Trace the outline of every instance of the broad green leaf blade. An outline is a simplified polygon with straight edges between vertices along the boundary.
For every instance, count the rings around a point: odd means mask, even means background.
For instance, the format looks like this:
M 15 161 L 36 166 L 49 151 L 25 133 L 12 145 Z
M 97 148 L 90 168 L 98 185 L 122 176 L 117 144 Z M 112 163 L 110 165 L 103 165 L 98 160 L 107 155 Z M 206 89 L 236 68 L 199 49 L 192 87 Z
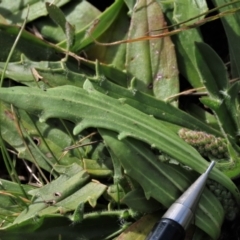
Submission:
M 119 141 L 116 133 L 108 131 L 102 131 L 104 140 L 109 147 L 114 152 L 121 162 L 127 174 L 136 180 L 143 188 L 147 199 L 152 197 L 165 206 L 168 207 L 186 190 L 189 185 L 193 182 L 194 178 L 190 172 L 183 169 L 179 166 L 174 166 L 160 162 L 156 158 L 153 153 L 138 141 L 130 139 L 126 139 Z M 199 203 L 199 207 L 196 213 L 196 225 L 209 234 L 212 238 L 217 239 L 220 233 L 220 228 L 222 224 L 224 216 L 224 211 L 219 201 L 206 189 L 205 190 Z
M 146 41 L 143 41 L 127 44 L 127 57 L 126 61 L 127 71 L 130 79 L 133 77 L 137 79 L 134 82 L 134 88 L 146 93 L 153 94 L 159 99 L 164 99 L 179 92 L 178 81 L 178 72 L 176 63 L 176 59 L 174 47 L 169 36 L 164 38 Z M 128 38 L 132 39 L 144 36 L 153 30 L 159 29 L 165 26 L 165 20 L 161 9 L 158 3 L 147 0 L 137 1 L 133 11 L 131 23 L 129 31 Z
M 47 15 L 47 11 L 45 5 L 47 1 L 47 0 L 42 1 L 34 0 L 13 0 L 15 1 L 2 0 L 1 2 L 0 15 L 1 15 L 11 24 L 22 24 L 22 23 L 26 17 L 28 8 L 29 5 L 29 12 L 27 20 L 30 22 L 31 21 L 42 16 Z M 55 2 L 58 7 L 59 7 L 69 2 L 71 0 L 59 0 Z
M 88 45 L 94 42 L 93 40 L 97 38 L 103 34 L 111 25 L 112 23 L 118 15 L 118 14 L 123 6 L 123 0 L 116 0 L 115 2 L 96 19 L 78 32 L 76 32 L 75 37 L 75 44 L 71 47 L 71 51 L 76 52 L 78 52 Z M 58 46 L 66 49 L 67 45 L 67 41 L 63 41 L 58 44 Z
M 39 116 L 41 122 L 53 117 L 67 119 L 72 121 L 77 125 L 74 129 L 74 134 L 77 134 L 84 129 L 90 127 L 105 128 L 119 133 L 119 140 L 123 139 L 127 137 L 132 137 L 144 141 L 154 148 L 156 148 L 166 153 L 183 164 L 188 166 L 200 173 L 204 172 L 209 164 L 200 156 L 198 152 L 182 140 L 173 132 L 157 120 L 135 109 L 124 103 L 124 99 L 117 100 L 96 91 L 90 82 L 86 81 L 84 85 L 84 89 L 68 86 L 58 87 L 44 91 L 32 88 L 20 87 L 4 88 L 0 89 L 0 99 L 13 104 L 17 107 L 25 109 L 30 112 Z M 240 198 L 239 192 L 233 182 L 222 173 L 214 168 L 210 175 L 210 177 L 220 183 L 231 191 L 237 200 Z M 34 104 L 38 101 L 38 105 Z
M 202 87 L 201 79 L 202 77 L 198 70 L 197 64 L 196 63 L 194 42 L 203 42 L 199 29 L 189 29 L 191 30 L 181 32 L 174 36 L 172 38 L 176 48 L 177 57 L 179 70 L 182 75 L 187 79 L 194 88 Z M 208 10 L 207 4 L 205 0 L 199 0 L 195 1 L 187 0 L 183 0 L 173 1 L 173 3 L 168 5 L 162 0 L 156 0 L 162 4 L 165 10 L 164 11 L 167 15 L 167 17 L 171 24 L 178 24 L 189 19 L 205 12 Z M 204 16 L 194 20 L 189 23 L 185 23 L 186 25 L 191 24 L 200 20 L 204 18 Z M 180 27 L 184 27 L 183 23 Z

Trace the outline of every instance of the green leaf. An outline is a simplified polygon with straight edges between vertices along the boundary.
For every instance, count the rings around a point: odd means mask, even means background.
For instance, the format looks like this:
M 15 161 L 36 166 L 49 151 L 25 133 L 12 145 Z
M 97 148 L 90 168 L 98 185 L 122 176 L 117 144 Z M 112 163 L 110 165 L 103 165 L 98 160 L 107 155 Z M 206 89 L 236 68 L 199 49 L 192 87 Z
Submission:
M 65 216 L 58 214 L 53 214 L 45 215 L 41 217 L 36 216 L 32 219 L 28 219 L 20 224 L 15 225 L 6 229 L 0 229 L 1 239 L 6 240 L 15 240 L 24 239 L 28 240 L 35 239 L 58 239 L 60 235 L 62 239 L 76 240 L 80 236 L 89 239 L 111 239 L 110 235 L 114 234 L 116 235 L 123 231 L 124 227 L 119 224 L 120 221 L 131 221 L 131 218 L 129 217 L 128 211 L 124 210 L 119 211 L 114 211 L 96 212 L 85 214 L 84 218 L 82 222 L 71 222 L 69 218 Z M 93 227 L 97 226 L 93 232 Z M 124 218 L 123 215 L 128 215 L 128 216 Z
M 39 115 L 40 121 L 45 121 L 49 118 L 54 117 L 67 119 L 72 121 L 77 124 L 73 131 L 76 134 L 89 127 L 105 128 L 119 133 L 119 140 L 129 137 L 135 138 L 147 143 L 154 148 L 156 148 L 166 153 L 183 164 L 188 166 L 200 173 L 203 173 L 209 164 L 200 156 L 198 152 L 182 140 L 174 133 L 159 121 L 133 108 L 126 104 L 121 100 L 117 100 L 96 91 L 90 82 L 86 81 L 84 85 L 84 89 L 78 88 L 71 86 L 66 86 L 58 87 L 44 91 L 32 88 L 20 87 L 5 88 L 0 89 L 0 99 L 14 104 L 16 107 L 25 109 L 30 112 Z M 214 168 L 209 176 L 230 190 L 238 201 L 240 197 L 239 192 L 234 184 L 221 172 Z M 34 104 L 38 101 L 38 105 Z
M 79 31 L 91 22 L 96 18 L 98 17 L 101 12 L 87 1 L 71 1 L 71 2 L 61 8 L 67 21 L 74 25 L 76 33 L 77 32 Z M 51 19 L 47 16 L 47 17 L 39 19 L 34 22 L 34 24 L 44 38 L 48 39 L 52 41 L 57 42 L 64 41 L 66 37 L 64 33 L 60 27 L 55 24 L 53 24 Z
M 17 183 L 9 181 L 4 179 L 0 179 L 0 184 L 1 182 L 0 187 L 1 191 L 5 191 L 4 190 L 16 196 L 16 195 L 20 196 L 24 196 L 21 190 L 21 189 Z M 35 188 L 35 187 L 28 185 L 23 184 L 22 186 L 26 192 L 27 192 Z
M 21 37 L 14 51 L 11 61 L 19 61 L 20 58 L 21 60 L 21 55 L 23 54 L 28 58 L 32 60 L 40 61 L 41 60 L 47 60 L 52 59 L 50 60 L 56 61 L 60 59 L 60 57 L 56 53 L 60 52 L 53 46 L 36 37 L 28 32 L 24 30 L 21 35 Z M 11 25 L 7 25 L 3 24 L 0 23 L 0 61 L 3 62 L 6 60 L 10 50 L 16 38 L 19 31 L 19 27 Z
M 124 196 L 125 194 L 122 187 L 118 184 L 113 184 L 109 186 L 108 187 L 106 194 L 104 196 L 109 202 L 110 200 L 110 204 L 113 203 L 117 203 L 119 206 L 120 201 Z
M 25 85 L 33 87 L 38 86 L 43 89 L 65 85 L 72 85 L 82 87 L 85 80 L 87 77 L 93 83 L 95 88 L 103 93 L 107 93 L 110 96 L 117 99 L 124 98 L 126 103 L 147 114 L 152 115 L 161 120 L 175 124 L 179 126 L 195 130 L 204 131 L 218 136 L 222 136 L 220 132 L 215 130 L 206 124 L 186 113 L 174 107 L 167 102 L 162 101 L 141 92 L 121 87 L 108 81 L 100 75 L 95 77 L 92 77 L 90 72 L 82 66 L 81 69 L 81 73 L 77 72 L 74 65 L 70 64 L 66 66 L 61 62 L 33 62 L 23 58 L 20 62 L 13 63 L 9 63 L 5 76 L 15 80 Z M 125 85 L 123 78 L 127 79 L 127 75 L 122 72 L 118 79 L 115 72 L 109 74 L 119 81 L 117 82 Z M 32 73 L 33 67 L 42 79 L 39 79 L 37 83 Z M 4 63 L 0 63 L 0 71 L 4 67 Z M 101 67 L 100 66 L 102 72 L 102 65 Z
M 47 2 L 45 4 L 49 15 L 54 22 L 61 27 L 63 32 L 65 32 L 65 30 L 66 22 L 67 22 L 65 17 L 62 11 L 54 4 Z
M 146 93 L 153 94 L 159 99 L 164 99 L 179 92 L 178 81 L 178 72 L 176 63 L 176 59 L 174 47 L 169 36 L 164 38 L 146 41 L 143 41 L 127 44 L 127 51 L 126 64 L 127 72 L 130 78 L 135 77 L 134 88 Z M 146 0 L 142 0 L 136 3 L 132 16 L 128 37 L 132 39 L 144 36 L 151 31 L 165 27 L 165 20 L 161 9 L 158 3 Z M 158 33 L 162 33 L 159 30 Z
M 120 181 L 123 177 L 123 175 L 120 161 L 119 160 L 115 155 L 114 152 L 111 151 L 111 149 L 108 149 L 109 153 L 111 156 L 111 158 L 113 165 L 114 172 L 113 177 L 114 184 L 118 186 L 118 185 Z M 104 130 L 99 130 L 100 134 L 103 132 L 104 134 Z
M 227 110 L 225 104 L 221 102 L 221 100 L 212 99 L 209 97 L 202 97 L 200 100 L 203 104 L 211 109 L 217 117 L 219 126 L 220 126 L 222 131 L 223 131 L 224 136 L 228 138 L 230 141 L 234 141 L 236 137 L 236 131 L 237 129 L 235 124 L 231 116 Z
M 102 46 L 97 44 L 93 44 L 86 49 L 86 53 L 88 57 L 88 59 L 95 61 L 96 59 L 100 62 L 103 62 L 112 66 L 122 71 L 125 70 L 126 47 L 126 44 L 120 44 L 112 46 Z M 120 10 L 119 15 L 112 24 L 97 40 L 100 42 L 106 43 L 126 39 L 129 25 L 129 20 L 126 11 L 126 7 L 122 7 L 121 12 Z M 125 78 L 127 79 L 127 74 Z
M 146 114 L 151 115 L 155 117 L 164 121 L 163 123 L 172 123 L 177 125 L 183 127 L 195 130 L 201 130 L 206 132 L 211 133 L 217 136 L 222 136 L 220 132 L 210 127 L 202 122 L 197 118 L 195 118 L 183 111 L 173 106 L 167 102 L 159 100 L 151 96 L 140 91 L 136 91 L 133 89 L 128 89 L 121 87 L 106 80 L 104 81 L 91 81 L 97 90 L 103 93 L 107 93 L 107 95 L 116 99 L 124 99 L 125 103 L 137 109 Z
M 200 71 L 202 75 L 202 79 L 201 80 L 203 84 L 206 88 L 210 96 L 211 97 L 217 99 L 221 99 L 222 97 L 221 91 L 225 91 L 228 89 L 229 85 L 228 86 L 227 70 L 224 64 L 220 58 L 214 50 L 208 45 L 204 43 L 199 43 L 195 42 L 196 48 L 196 57 L 199 70 Z
M 239 68 L 240 54 L 239 44 L 240 37 L 239 39 L 240 33 L 239 25 L 240 23 L 240 18 L 239 13 L 235 13 L 221 18 L 228 40 L 228 44 L 230 56 L 231 69 L 232 77 L 237 79 L 240 75 L 240 66 Z M 239 8 L 240 7 L 240 3 L 236 1 L 236 2 L 221 9 L 220 8 L 220 12 L 226 11 L 229 10 L 235 10 Z M 213 0 L 213 1 L 216 6 L 220 6 L 228 2 L 230 3 L 232 1 L 218 0 Z
M 31 21 L 42 16 L 47 15 L 47 11 L 45 5 L 46 0 L 42 1 L 34 0 L 13 0 L 15 1 L 2 0 L 1 2 L 0 15 L 1 15 L 11 24 L 22 24 L 22 23 L 26 17 L 28 9 L 28 5 L 29 7 L 28 21 Z M 59 7 L 69 2 L 71 0 L 59 0 L 55 2 L 58 7 Z
M 109 161 L 99 160 L 85 159 L 84 157 L 83 162 L 83 167 L 88 173 L 90 175 L 95 178 L 108 178 L 112 177 L 113 173 L 112 167 L 110 162 Z
M 73 64 L 69 63 L 65 63 L 61 61 L 53 61 L 55 62 L 45 61 L 35 62 L 30 60 L 26 58 L 22 55 L 20 61 L 16 62 L 12 62 L 8 64 L 7 71 L 5 72 L 5 76 L 22 84 L 33 87 L 40 87 L 41 89 L 45 89 L 51 87 L 66 85 L 66 84 L 81 87 L 83 86 L 83 84 L 87 77 L 91 77 L 94 73 L 90 69 L 83 65 L 81 65 L 81 71 L 79 71 L 78 67 Z M 4 68 L 5 63 L 0 61 L 0 75 Z
M 89 203 L 89 205 L 93 208 L 95 208 L 97 203 L 98 198 L 102 195 L 107 188 L 108 187 L 100 183 L 89 182 L 84 186 L 74 192 L 69 196 L 62 200 L 51 206 L 49 206 L 38 212 L 38 215 L 41 216 L 60 212 L 65 213 L 70 212 L 76 209 L 81 204 Z M 35 204 L 37 203 L 32 203 Z
M 44 61 L 36 62 L 32 61 L 21 55 L 16 62 L 9 63 L 5 76 L 25 85 L 33 87 L 39 87 L 43 89 L 51 87 L 59 86 L 64 85 L 72 85 L 82 87 L 84 82 L 86 78 L 98 80 L 101 82 L 106 78 L 101 75 L 96 77 L 93 77 L 96 66 L 96 63 L 90 61 L 86 62 L 82 62 L 80 72 L 78 66 L 69 62 L 65 63 L 61 61 Z M 101 73 L 105 76 L 110 80 L 122 86 L 127 87 L 127 75 L 123 72 L 118 69 L 114 66 L 103 64 L 100 65 Z M 5 63 L 0 61 L 0 73 L 2 73 Z M 33 75 L 36 73 L 37 77 Z
M 214 114 L 207 111 L 206 111 L 202 108 L 196 104 L 190 102 L 187 106 L 188 111 L 191 115 L 197 119 L 202 121 L 209 126 L 210 126 L 215 129 L 219 131 L 220 131 L 220 126 L 219 126 L 216 118 Z M 209 133 L 208 131 L 204 130 L 204 131 Z M 217 136 L 215 132 L 214 134 L 216 136 Z
M 36 164 L 40 167 L 48 171 L 53 173 L 55 175 L 54 171 L 52 172 L 54 164 L 58 164 L 69 165 L 73 163 L 79 163 L 79 159 L 81 159 L 85 152 L 81 149 L 78 151 L 71 151 L 63 157 L 62 155 L 62 151 L 64 148 L 73 144 L 72 140 L 78 141 L 78 137 L 70 137 L 60 121 L 56 120 L 50 121 L 40 125 L 36 117 L 30 116 L 24 111 L 19 110 L 17 116 L 20 118 L 14 120 L 14 115 L 10 107 L 0 102 L 0 112 L 1 132 L 3 139 L 15 149 L 18 153 L 18 157 L 26 159 Z M 20 135 L 17 127 L 16 126 L 16 121 L 21 121 L 20 126 L 23 136 Z M 69 131 L 72 131 L 73 127 L 71 124 L 65 123 Z M 29 141 L 30 138 L 32 142 Z
M 20 186 L 16 183 L 12 182 L 2 179 L 0 179 L 0 193 L 1 191 L 0 198 L 0 221 L 2 222 L 1 227 L 4 227 L 13 222 L 18 214 L 25 208 L 29 201 L 29 200 L 25 198 L 25 196 L 21 190 Z M 33 189 L 34 189 L 34 187 L 27 185 L 22 185 L 22 188 L 27 192 Z M 27 196 L 30 197 L 30 195 Z
M 27 207 L 14 221 L 13 225 L 20 224 L 28 219 L 33 218 L 38 214 L 49 214 L 53 211 L 50 205 L 60 204 L 56 207 L 53 207 L 56 213 L 56 208 L 61 206 L 61 202 L 64 207 L 66 205 L 66 210 L 72 210 L 80 203 L 76 200 L 77 196 L 79 199 L 79 194 L 78 190 L 83 188 L 89 180 L 89 175 L 81 167 L 76 164 L 70 165 L 72 166 L 65 167 L 65 173 L 55 180 L 39 189 L 32 190 L 28 193 L 33 196 L 32 204 Z M 82 197 L 86 202 L 86 195 Z M 66 202 L 66 198 L 68 198 L 67 204 Z
M 163 163 L 156 159 L 153 153 L 138 141 L 130 139 L 126 139 L 119 141 L 116 133 L 108 131 L 104 131 L 103 138 L 106 143 L 120 160 L 127 174 L 136 180 L 143 188 L 147 199 L 151 197 L 155 199 L 166 207 L 169 207 L 187 188 L 194 179 L 191 172 L 187 171 L 179 166 L 176 166 Z M 212 238 L 217 239 L 220 233 L 220 228 L 223 222 L 224 212 L 220 202 L 214 197 L 212 193 L 205 189 L 199 204 L 199 207 L 196 213 L 196 225 L 209 234 Z
M 125 204 L 130 208 L 136 211 L 143 213 L 150 213 L 158 210 L 162 208 L 162 205 L 158 202 L 155 200 L 151 198 L 148 201 L 146 198 L 142 189 L 134 189 L 125 195 L 121 202 Z
M 123 6 L 123 0 L 116 0 L 109 8 L 102 13 L 99 17 L 82 29 L 75 34 L 75 44 L 71 47 L 71 51 L 76 52 L 80 51 L 82 49 L 93 42 L 94 41 L 92 40 L 97 38 L 102 34 L 110 27 L 112 23 L 118 15 L 118 14 Z M 67 41 L 63 41 L 58 44 L 59 47 L 64 48 L 66 49 L 67 45 Z
M 172 37 L 174 43 L 176 47 L 177 59 L 179 70 L 182 75 L 187 79 L 194 88 L 202 87 L 201 79 L 202 77 L 198 70 L 195 55 L 195 47 L 194 42 L 203 42 L 199 29 L 190 29 L 187 31 L 183 31 Z M 192 24 L 204 18 L 203 16 L 184 24 L 180 23 L 189 20 L 189 19 L 205 12 L 208 10 L 206 1 L 199 0 L 195 1 L 187 0 L 178 0 L 169 5 L 162 3 L 165 8 L 164 12 L 166 13 L 169 21 L 173 24 L 180 24 L 180 27 L 184 27 L 184 25 Z M 161 3 L 161 0 L 157 1 Z
M 196 43 L 196 58 L 199 70 L 203 77 L 202 81 L 207 90 L 209 94 L 209 97 L 203 97 L 201 100 L 202 102 L 213 110 L 218 119 L 219 123 L 226 136 L 228 133 L 234 140 L 236 137 L 236 133 L 239 125 L 238 120 L 236 117 L 237 109 L 236 102 L 236 94 L 230 95 L 228 91 L 229 87 L 227 76 L 227 71 L 223 63 L 220 58 L 207 44 L 203 43 Z
M 57 6 L 53 4 L 51 4 L 47 2 L 46 5 L 47 10 L 50 16 L 55 23 L 61 27 L 63 32 L 65 33 L 67 40 L 67 49 L 69 49 L 71 45 L 72 46 L 74 38 L 74 34 L 75 30 L 74 28 L 66 19 L 63 12 Z

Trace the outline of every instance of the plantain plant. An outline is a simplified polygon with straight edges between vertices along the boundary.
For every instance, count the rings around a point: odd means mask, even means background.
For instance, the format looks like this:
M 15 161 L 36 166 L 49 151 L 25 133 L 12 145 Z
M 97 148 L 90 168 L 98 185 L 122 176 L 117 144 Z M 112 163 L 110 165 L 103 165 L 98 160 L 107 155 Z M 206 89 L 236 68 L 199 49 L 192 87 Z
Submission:
M 38 3 L 38 8 L 30 1 L 26 1 L 20 6 L 20 0 L 10 4 L 3 0 L 1 4 L 0 39 L 0 71 L 1 75 L 0 102 L 0 149 L 8 177 L 1 176 L 0 183 L 0 231 L 1 239 L 31 239 L 35 237 L 47 239 L 53 238 L 66 239 L 145 239 L 154 224 L 168 208 L 208 166 L 210 159 L 217 162 L 202 196 L 195 217 L 194 239 L 219 239 L 224 219 L 234 220 L 239 212 L 240 193 L 233 180 L 240 176 L 239 141 L 239 90 L 237 57 L 240 51 L 236 46 L 239 31 L 236 27 L 238 19 L 239 1 L 228 2 L 214 1 L 220 14 L 207 18 L 208 9 L 206 1 L 174 1 L 148 0 L 130 1 L 116 0 L 102 13 L 87 1 L 57 1 L 53 3 Z M 229 70 L 215 51 L 203 41 L 199 26 L 219 17 L 223 20 L 228 40 L 231 58 Z M 200 96 L 197 100 L 198 106 L 190 103 L 181 111 L 180 87 L 187 82 L 194 88 L 184 93 L 197 92 Z M 19 180 L 21 168 L 25 168 L 25 183 Z M 17 24 L 22 24 L 24 18 L 33 33 L 24 24 L 20 33 Z M 13 11 L 18 14 L 6 14 Z

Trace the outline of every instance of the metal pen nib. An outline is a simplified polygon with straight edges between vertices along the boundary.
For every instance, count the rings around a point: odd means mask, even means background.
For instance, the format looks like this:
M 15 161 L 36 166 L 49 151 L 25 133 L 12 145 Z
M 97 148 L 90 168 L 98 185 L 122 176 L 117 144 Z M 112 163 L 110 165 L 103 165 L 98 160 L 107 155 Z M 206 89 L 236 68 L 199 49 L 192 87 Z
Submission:
M 162 218 L 167 218 L 172 219 L 177 222 L 186 230 L 191 222 L 197 207 L 208 178 L 208 176 L 215 164 L 214 160 L 209 166 L 207 170 L 183 193 L 171 206 L 168 210 L 163 216 Z
M 181 196 L 174 202 L 156 225 L 147 238 L 147 240 L 169 240 L 173 239 L 176 240 L 180 240 L 184 239 L 186 229 L 187 229 L 191 222 L 193 218 L 201 196 L 207 181 L 210 172 L 216 163 L 213 161 L 206 170 Z

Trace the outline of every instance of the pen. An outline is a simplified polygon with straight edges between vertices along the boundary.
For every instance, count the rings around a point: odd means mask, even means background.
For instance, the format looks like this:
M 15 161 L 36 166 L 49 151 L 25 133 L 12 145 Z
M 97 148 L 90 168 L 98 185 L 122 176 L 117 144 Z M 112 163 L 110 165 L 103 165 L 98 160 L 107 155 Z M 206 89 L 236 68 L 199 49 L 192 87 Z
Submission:
M 174 202 L 163 216 L 160 221 L 156 223 L 154 227 L 146 239 L 147 240 L 184 240 L 185 236 L 185 233 L 193 218 L 201 196 L 205 186 L 209 174 L 216 162 L 212 161 L 207 169 L 179 198 Z

